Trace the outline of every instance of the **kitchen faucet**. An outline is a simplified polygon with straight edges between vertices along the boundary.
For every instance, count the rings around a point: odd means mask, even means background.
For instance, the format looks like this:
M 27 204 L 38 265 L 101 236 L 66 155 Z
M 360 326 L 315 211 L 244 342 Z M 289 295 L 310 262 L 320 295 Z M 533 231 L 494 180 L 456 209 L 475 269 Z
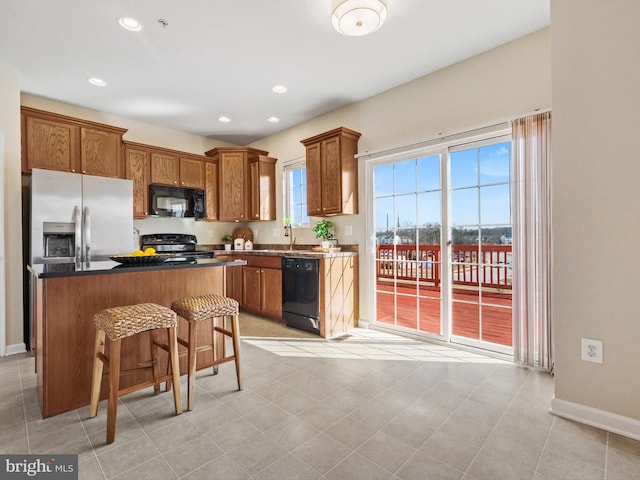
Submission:
M 290 224 L 286 224 L 284 228 L 285 228 L 285 236 L 290 238 L 289 239 L 289 250 L 293 250 L 293 245 L 295 245 L 296 240 L 292 233 L 292 225 Z

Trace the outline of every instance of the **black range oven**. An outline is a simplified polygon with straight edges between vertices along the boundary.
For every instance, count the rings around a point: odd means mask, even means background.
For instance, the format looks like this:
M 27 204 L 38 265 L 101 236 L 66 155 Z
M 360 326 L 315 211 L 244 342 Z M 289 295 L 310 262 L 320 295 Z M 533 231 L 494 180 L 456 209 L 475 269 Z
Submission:
M 195 262 L 197 258 L 209 258 L 213 257 L 213 251 L 197 250 L 197 236 L 188 234 L 165 234 L 149 234 L 141 236 L 141 249 L 143 250 L 150 247 L 154 248 L 157 253 L 170 254 L 174 255 L 168 262 Z
M 288 326 L 320 335 L 319 320 L 319 259 L 304 257 L 282 257 L 282 316 Z

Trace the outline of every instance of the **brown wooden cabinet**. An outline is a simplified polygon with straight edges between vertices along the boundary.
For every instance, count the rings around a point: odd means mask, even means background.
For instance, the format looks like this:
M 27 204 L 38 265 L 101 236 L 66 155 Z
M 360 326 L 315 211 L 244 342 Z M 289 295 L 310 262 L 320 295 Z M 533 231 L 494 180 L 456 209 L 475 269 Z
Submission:
M 359 270 L 358 255 L 348 256 L 324 257 L 320 263 L 320 336 L 325 337 L 332 337 L 343 333 L 357 326 L 359 317 Z
M 307 211 L 309 216 L 322 216 L 340 214 L 358 214 L 358 167 L 356 157 L 358 140 L 361 133 L 341 127 L 301 141 L 306 149 L 307 195 Z
M 250 311 L 267 316 L 280 319 L 282 316 L 282 271 L 278 268 L 271 268 L 256 266 L 243 266 L 243 300 L 242 305 L 244 310 Z M 280 261 L 279 257 L 259 257 L 264 259 L 275 260 L 278 264 Z M 252 263 L 249 259 L 247 263 Z
M 128 130 L 22 106 L 21 111 L 22 145 L 22 171 L 28 173 L 34 168 L 38 168 L 119 178 L 125 178 L 125 168 L 122 150 L 122 136 Z
M 219 175 L 218 170 L 218 162 L 212 159 L 207 159 L 204 163 L 204 173 L 205 179 L 204 184 L 206 207 L 206 215 L 205 220 L 213 221 L 218 220 L 218 213 L 219 209 L 218 204 L 218 179 Z
M 237 147 L 218 147 L 204 153 L 218 163 L 218 220 L 226 221 L 271 220 L 275 219 L 275 165 L 276 159 L 268 158 L 268 152 L 251 148 Z M 263 199 L 269 206 L 262 208 L 261 202 Z
M 245 266 L 238 266 L 226 267 L 226 296 L 237 300 L 243 310 L 280 320 L 282 316 L 282 281 L 281 256 L 227 254 L 216 255 L 216 258 L 227 260 L 231 259 L 247 261 Z
M 149 184 L 157 184 L 189 188 L 205 189 L 206 181 L 205 164 L 211 163 L 209 158 L 183 152 L 175 151 L 154 146 L 124 141 L 125 173 L 126 178 L 133 180 L 134 204 L 134 218 L 144 218 L 149 216 Z M 207 205 L 207 219 L 216 219 L 217 208 L 212 207 L 212 217 L 210 217 L 209 202 Z M 207 202 L 209 197 L 215 198 L 216 191 L 206 191 Z
M 124 154 L 125 156 L 125 178 L 133 180 L 133 214 L 134 218 L 145 218 L 149 216 L 149 196 L 150 170 L 150 154 L 148 150 L 145 146 L 128 142 L 125 142 Z
M 205 166 L 203 160 L 194 158 L 185 157 L 181 157 L 179 161 L 179 182 L 180 186 L 186 188 L 201 189 L 205 189 Z
M 179 155 L 161 151 L 154 151 L 152 150 L 150 154 L 150 183 L 173 186 L 178 186 L 179 180 Z
M 262 155 L 260 155 L 250 161 L 250 219 L 255 221 L 258 220 L 276 220 L 275 180 L 275 169 L 276 159 Z

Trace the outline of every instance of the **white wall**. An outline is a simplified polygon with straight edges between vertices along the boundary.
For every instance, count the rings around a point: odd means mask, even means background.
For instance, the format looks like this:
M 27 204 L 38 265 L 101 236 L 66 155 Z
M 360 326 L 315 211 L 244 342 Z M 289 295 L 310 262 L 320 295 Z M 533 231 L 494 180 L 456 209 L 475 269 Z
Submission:
M 282 192 L 282 162 L 303 157 L 305 153 L 301 140 L 340 126 L 351 128 L 362 133 L 359 142 L 359 152 L 373 151 L 396 146 L 410 144 L 446 133 L 470 129 L 527 114 L 538 108 L 551 108 L 551 75 L 549 29 L 544 29 L 492 50 L 353 105 L 338 110 L 278 134 L 256 142 L 252 146 L 269 151 L 270 155 L 279 159 L 277 166 L 277 191 Z M 374 247 L 366 239 L 364 164 L 360 161 L 359 170 L 360 215 L 330 217 L 336 225 L 336 235 L 343 244 L 358 244 L 361 256 Z M 367 265 L 363 256 L 360 262 L 360 319 L 369 320 L 371 313 L 369 309 L 371 303 L 366 289 Z M 272 238 L 272 230 L 282 225 L 282 200 L 278 197 L 278 221 L 252 224 L 259 234 L 260 242 Z M 308 229 L 302 232 L 293 230 L 300 243 L 318 243 L 313 234 Z M 346 225 L 351 225 L 354 233 L 350 238 L 344 234 Z
M 0 131 L 4 136 L 4 162 L 2 166 L 4 179 L 3 184 L 4 194 L 1 202 L 3 203 L 4 251 L 0 256 L 5 256 L 5 274 L 4 278 L 5 292 L 5 303 L 1 304 L 6 322 L 5 333 L 7 353 L 14 353 L 24 350 L 23 337 L 22 273 L 21 212 L 21 187 L 20 170 L 21 166 L 19 76 L 17 71 L 4 66 L 0 65 Z
M 553 298 L 556 346 L 556 373 L 554 411 L 565 414 L 572 412 L 583 420 L 592 423 L 625 420 L 609 415 L 614 414 L 637 420 L 626 424 L 640 438 L 640 376 L 639 370 L 640 306 L 639 284 L 640 257 L 637 253 L 640 237 L 640 154 L 635 141 L 640 131 L 640 31 L 637 24 L 640 17 L 640 3 L 636 0 L 617 0 L 610 2 L 595 0 L 552 0 L 553 136 Z M 580 361 L 580 341 L 582 337 L 603 340 L 605 362 L 601 365 Z

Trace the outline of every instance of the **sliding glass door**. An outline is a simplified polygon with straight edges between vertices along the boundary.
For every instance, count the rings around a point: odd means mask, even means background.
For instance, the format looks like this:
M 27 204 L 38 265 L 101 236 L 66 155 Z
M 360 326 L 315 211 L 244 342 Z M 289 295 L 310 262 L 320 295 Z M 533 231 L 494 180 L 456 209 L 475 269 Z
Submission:
M 442 269 L 441 249 L 442 235 L 442 220 L 441 155 L 436 154 L 413 159 L 381 165 L 374 167 L 374 225 L 376 246 L 375 273 L 376 321 L 387 326 L 439 336 L 443 335 L 442 297 L 440 273 Z
M 371 165 L 373 235 L 375 239 L 374 270 L 375 325 L 505 353 L 512 353 L 512 280 L 513 274 L 511 208 L 511 143 L 509 137 L 499 137 L 460 146 L 448 146 L 415 158 L 392 160 Z

